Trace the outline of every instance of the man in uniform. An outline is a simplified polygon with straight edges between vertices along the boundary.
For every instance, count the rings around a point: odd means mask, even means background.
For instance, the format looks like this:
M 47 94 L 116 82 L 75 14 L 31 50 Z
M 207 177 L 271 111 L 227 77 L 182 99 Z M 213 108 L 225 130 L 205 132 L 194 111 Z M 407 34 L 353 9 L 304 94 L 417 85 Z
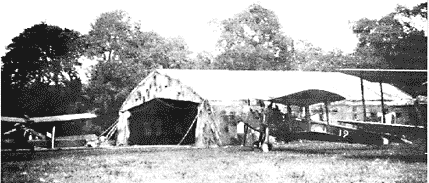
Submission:
M 259 137 L 259 147 L 261 147 L 264 152 L 267 152 L 270 148 L 271 150 L 271 145 L 269 142 L 269 130 L 268 126 L 273 114 L 272 103 L 272 101 L 266 108 L 262 101 L 260 104 L 262 111 L 260 115 L 260 131 L 262 132 Z

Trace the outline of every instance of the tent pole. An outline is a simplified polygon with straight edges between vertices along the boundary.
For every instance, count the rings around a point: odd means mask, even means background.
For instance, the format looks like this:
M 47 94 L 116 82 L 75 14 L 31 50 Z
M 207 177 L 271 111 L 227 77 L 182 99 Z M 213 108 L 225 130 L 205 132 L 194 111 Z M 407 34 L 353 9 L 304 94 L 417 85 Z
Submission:
M 306 120 L 310 120 L 310 112 L 309 105 L 306 105 L 304 109 L 305 111 L 305 118 Z
M 309 105 L 306 105 L 304 109 L 305 111 L 305 119 L 308 123 L 308 130 L 311 131 L 311 125 L 310 112 Z
M 269 127 L 268 125 L 265 129 L 265 136 L 264 143 L 269 144 L 270 143 L 269 140 L 269 135 L 270 137 L 269 131 Z
M 363 120 L 365 123 L 366 119 L 366 107 L 365 103 L 364 90 L 363 80 L 361 76 L 360 78 L 361 92 L 362 99 L 363 113 Z
M 419 102 L 417 96 L 414 102 L 414 107 L 416 115 L 415 114 L 416 118 L 416 123 L 412 124 L 415 126 L 418 126 L 422 124 L 423 126 L 427 126 L 423 123 L 421 123 L 421 117 L 422 119 L 421 114 L 419 108 Z
M 383 90 L 382 83 L 381 81 L 379 82 L 380 88 L 381 98 L 381 102 L 382 118 L 382 123 L 386 123 L 385 118 L 385 112 L 384 105 L 384 101 Z
M 51 148 L 54 149 L 55 147 L 55 143 L 54 145 L 55 139 L 55 124 L 52 129 L 52 133 L 51 144 Z
M 249 127 L 248 127 L 247 123 L 244 123 L 244 132 L 243 145 L 244 147 L 246 145 L 246 141 L 248 130 Z
M 246 145 L 246 141 L 247 137 L 248 129 L 249 128 L 247 123 L 243 122 L 244 124 L 244 131 L 243 146 L 245 146 Z M 249 107 L 250 109 L 250 99 L 247 99 L 247 104 Z
M 287 105 L 287 112 L 288 116 L 287 120 L 290 121 L 291 119 L 292 111 L 290 110 L 292 110 L 290 105 Z
M 326 113 L 325 111 L 327 125 L 329 126 L 329 111 L 328 107 L 328 103 L 327 99 L 324 103 L 325 109 Z

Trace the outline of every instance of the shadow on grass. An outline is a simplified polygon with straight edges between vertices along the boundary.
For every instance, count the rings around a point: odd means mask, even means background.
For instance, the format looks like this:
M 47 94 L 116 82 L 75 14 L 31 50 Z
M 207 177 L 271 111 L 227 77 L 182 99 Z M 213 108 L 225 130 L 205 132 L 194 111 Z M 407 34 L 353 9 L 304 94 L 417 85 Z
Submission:
M 12 162 L 33 161 L 58 158 L 70 155 L 78 156 L 84 156 L 90 154 L 92 154 L 87 152 L 89 150 L 76 149 L 72 149 L 74 150 L 58 150 L 38 151 L 33 152 L 29 151 L 15 151 L 17 152 L 9 151 L 2 151 L 1 154 L 1 159 L 2 163 L 11 162 Z
M 392 145 L 381 145 L 378 140 L 376 144 L 373 142 L 374 138 L 367 138 L 356 139 L 353 141 L 349 141 L 340 137 L 331 135 L 316 133 L 298 133 L 294 134 L 288 134 L 289 144 L 273 149 L 273 151 L 277 151 L 290 152 L 302 154 L 331 155 L 340 155 L 345 158 L 354 159 L 370 160 L 383 159 L 395 160 L 409 163 L 420 162 L 427 162 L 427 156 L 426 143 L 422 143 L 410 145 L 406 144 Z M 305 143 L 290 143 L 296 140 L 307 140 L 312 141 Z M 337 143 L 330 143 L 335 142 Z
M 191 148 L 182 147 L 174 148 L 170 148 L 152 147 L 148 148 L 141 146 L 143 147 L 136 147 L 114 148 L 98 148 L 76 149 L 62 149 L 42 151 L 37 151 L 33 152 L 29 151 L 15 151 L 17 152 L 9 151 L 1 151 L 1 159 L 2 163 L 11 162 L 33 161 L 42 160 L 55 159 L 72 156 L 75 157 L 98 156 L 106 155 L 129 154 L 133 154 L 133 153 L 137 154 L 158 152 L 169 151 L 177 151 L 190 150 Z
M 427 163 L 427 159 L 426 148 L 421 148 L 417 146 L 405 145 L 406 144 L 394 145 L 361 145 L 355 146 L 351 144 L 341 144 L 341 143 L 329 145 L 330 143 L 316 143 L 300 144 L 292 144 L 289 148 L 287 144 L 285 147 L 278 147 L 273 149 L 274 152 L 289 152 L 302 154 L 319 155 L 339 155 L 345 158 L 350 159 L 373 160 L 380 159 L 398 161 L 409 163 L 414 163 L 418 162 Z
M 388 160 L 399 161 L 409 163 L 417 163 L 415 162 L 427 163 L 427 155 L 423 155 L 425 154 L 421 155 L 360 155 L 344 156 L 344 158 L 355 159 L 370 160 L 374 160 L 379 159 Z
M 320 147 L 316 148 L 304 147 L 280 147 L 278 148 L 273 149 L 273 151 L 279 151 L 290 152 L 306 154 L 320 154 L 324 155 L 333 154 L 343 154 L 347 152 L 351 152 L 352 151 L 356 153 L 356 152 L 360 152 L 367 151 L 370 149 L 366 147 L 358 148 L 341 148 L 343 147 L 335 148 L 326 148 Z
M 383 151 L 380 149 L 374 149 L 370 150 L 367 148 L 337 149 L 333 148 L 325 149 L 310 149 L 306 148 L 302 149 L 296 148 L 277 148 L 272 151 L 290 152 L 302 154 L 321 155 L 339 155 L 345 158 L 350 159 L 373 160 L 380 159 L 387 160 L 400 161 L 408 163 L 413 163 L 418 162 L 427 163 L 427 155 L 423 153 L 415 154 L 402 154 L 399 152 L 393 152 L 391 155 L 386 152 L 376 152 L 379 151 Z

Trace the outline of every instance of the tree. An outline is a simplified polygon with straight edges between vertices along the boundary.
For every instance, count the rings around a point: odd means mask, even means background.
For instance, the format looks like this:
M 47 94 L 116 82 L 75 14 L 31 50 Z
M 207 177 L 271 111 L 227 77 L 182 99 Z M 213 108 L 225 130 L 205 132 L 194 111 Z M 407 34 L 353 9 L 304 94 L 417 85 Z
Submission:
M 92 107 L 109 119 L 116 119 L 118 114 L 118 110 L 129 93 L 151 70 L 161 67 L 166 68 L 179 68 L 188 61 L 187 55 L 190 53 L 186 44 L 182 38 L 165 38 L 154 32 L 142 32 L 140 29 L 141 25 L 137 22 L 132 22 L 127 12 L 120 10 L 110 12 L 102 13 L 91 26 L 92 28 L 86 36 L 87 50 L 87 56 L 97 59 L 98 63 L 92 68 L 89 83 L 85 90 L 93 100 L 95 105 Z M 102 126 L 111 124 L 114 121 L 104 120 Z
M 163 67 L 166 68 L 180 68 L 187 64 L 189 61 L 188 55 L 192 53 L 189 49 L 185 41 L 182 37 L 177 37 L 173 38 L 167 38 L 164 45 L 158 45 L 161 47 L 159 52 L 158 53 L 165 55 L 165 58 L 159 61 L 164 61 Z
M 135 23 L 135 25 L 131 24 L 131 19 L 125 11 L 119 10 L 110 12 L 102 13 L 92 25 L 91 23 L 91 29 L 86 37 L 87 44 L 88 46 L 86 51 L 89 57 L 96 57 L 100 58 L 105 61 L 118 60 L 122 57 L 126 56 L 127 51 L 124 51 L 124 47 L 128 47 L 128 46 L 133 39 L 137 30 L 139 30 L 139 24 Z
M 277 17 L 274 13 L 258 4 L 252 4 L 244 11 L 231 18 L 224 20 L 220 23 L 221 29 L 221 35 L 218 41 L 218 46 L 222 52 L 216 59 L 217 61 L 216 66 L 222 69 L 243 69 L 247 70 L 268 69 L 278 69 L 285 70 L 290 69 L 289 60 L 291 55 L 290 52 L 291 39 L 283 35 L 280 30 L 281 27 Z
M 7 46 L 8 52 L 2 58 L 3 65 L 1 74 L 2 80 L 2 99 L 2 103 L 9 105 L 3 109 L 2 114 L 13 116 L 21 116 L 25 113 L 30 116 L 41 116 L 67 113 L 68 106 L 74 103 L 75 99 L 81 94 L 82 85 L 74 66 L 79 65 L 78 59 L 83 53 L 83 44 L 80 33 L 69 29 L 51 25 L 50 26 L 43 22 L 26 29 L 16 37 L 12 39 L 12 43 Z
M 379 20 L 371 20 L 364 18 L 356 22 L 353 26 L 353 32 L 359 37 L 359 42 L 356 51 L 356 55 L 366 59 L 371 58 L 377 61 L 373 63 L 373 67 L 380 68 L 413 69 L 427 69 L 427 36 L 425 33 L 425 29 L 418 26 L 416 27 L 415 21 L 410 21 L 418 16 L 421 20 L 427 22 L 427 3 L 423 3 L 410 10 L 402 6 L 398 6 L 395 11 L 383 17 Z
M 349 54 L 344 54 L 342 50 L 336 49 L 327 52 L 307 41 L 299 40 L 294 45 L 293 60 L 292 65 L 292 69 L 296 70 L 311 71 L 321 71 L 325 72 L 330 71 L 334 71 L 340 68 L 370 68 L 374 66 L 377 62 L 376 58 L 372 57 L 364 57 L 361 55 L 355 53 Z
M 80 33 L 66 28 L 64 29 L 57 26 L 48 25 L 42 22 L 24 30 L 20 35 L 12 39 L 13 43 L 9 44 L 7 47 L 8 52 L 2 58 L 3 67 L 2 68 L 2 87 L 8 86 L 21 89 L 37 82 L 49 84 L 52 83 L 56 85 L 65 85 L 65 83 L 80 79 L 79 78 L 74 66 L 79 65 L 78 59 L 83 53 L 81 37 Z
M 403 27 L 405 33 L 414 33 L 418 32 L 422 33 L 422 31 L 425 36 L 427 36 L 427 2 L 418 5 L 411 10 L 406 8 L 402 6 L 398 6 L 396 9 L 397 13 L 398 12 L 395 18 L 400 22 Z
M 101 61 L 106 62 L 110 61 L 127 62 L 127 61 L 140 62 L 147 68 L 157 68 L 160 64 L 165 68 L 177 68 L 182 62 L 186 62 L 187 56 L 190 53 L 186 44 L 182 38 L 169 38 L 167 39 L 154 32 L 143 32 L 140 30 L 141 26 L 139 22 L 132 22 L 127 12 L 120 10 L 110 12 L 102 13 L 97 19 L 94 24 L 90 24 L 92 28 L 86 36 L 87 44 L 87 55 L 92 58 L 96 58 Z
M 214 64 L 214 56 L 210 53 L 206 51 L 205 51 L 198 53 L 196 56 L 196 58 L 190 60 L 187 65 L 186 65 L 182 68 L 189 69 L 215 69 Z
M 319 47 L 315 46 L 311 43 L 307 41 L 303 40 L 300 40 L 293 44 L 295 49 L 294 52 L 294 57 L 293 68 L 297 70 L 311 71 L 315 71 L 321 69 L 323 68 L 321 66 L 320 68 L 321 61 L 320 63 L 323 54 L 323 50 Z

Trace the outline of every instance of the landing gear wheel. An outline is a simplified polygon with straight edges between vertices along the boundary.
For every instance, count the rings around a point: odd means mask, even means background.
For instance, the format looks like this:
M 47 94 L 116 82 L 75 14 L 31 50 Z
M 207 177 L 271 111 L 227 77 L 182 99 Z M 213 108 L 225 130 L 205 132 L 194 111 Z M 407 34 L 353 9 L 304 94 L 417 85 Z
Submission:
M 261 145 L 263 146 L 261 148 L 263 152 L 269 152 L 269 145 L 265 143 Z
M 262 151 L 267 152 L 272 150 L 273 148 L 273 144 L 269 143 L 262 143 L 262 146 L 261 143 L 258 141 L 257 141 L 253 143 L 253 148 L 260 148 Z
M 273 148 L 273 144 L 272 143 L 268 143 L 268 148 L 270 152 Z

